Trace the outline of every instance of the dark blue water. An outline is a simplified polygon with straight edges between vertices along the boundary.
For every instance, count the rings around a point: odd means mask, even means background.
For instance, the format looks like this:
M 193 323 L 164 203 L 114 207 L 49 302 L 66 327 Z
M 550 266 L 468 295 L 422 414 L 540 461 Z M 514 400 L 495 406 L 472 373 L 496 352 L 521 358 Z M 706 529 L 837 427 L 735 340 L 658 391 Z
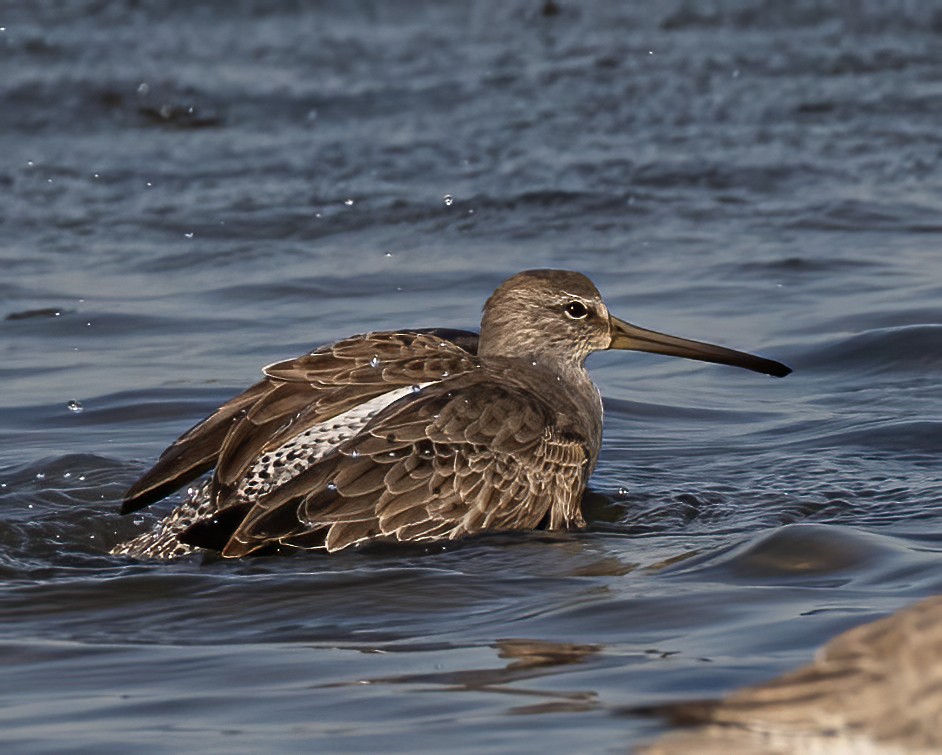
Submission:
M 660 723 L 621 714 L 626 707 L 724 692 L 802 663 L 829 636 L 942 589 L 942 389 L 942 11 L 932 2 L 711 2 L 559 3 L 559 13 L 544 15 L 539 2 L 325 4 L 73 2 L 42 4 L 21 0 L 0 8 L 0 665 L 0 739 L 15 752 L 223 751 L 624 751 L 662 731 Z M 174 437 L 259 376 L 259 367 L 353 332 L 400 326 L 475 326 L 485 297 L 508 274 L 531 267 L 577 268 L 597 281 L 614 314 L 648 327 L 764 353 L 797 370 L 781 382 L 726 368 L 625 353 L 597 355 L 589 363 L 606 399 L 606 436 L 584 533 L 489 537 L 450 547 L 145 565 L 106 555 L 111 546 L 150 525 L 156 513 L 118 517 L 120 495 Z

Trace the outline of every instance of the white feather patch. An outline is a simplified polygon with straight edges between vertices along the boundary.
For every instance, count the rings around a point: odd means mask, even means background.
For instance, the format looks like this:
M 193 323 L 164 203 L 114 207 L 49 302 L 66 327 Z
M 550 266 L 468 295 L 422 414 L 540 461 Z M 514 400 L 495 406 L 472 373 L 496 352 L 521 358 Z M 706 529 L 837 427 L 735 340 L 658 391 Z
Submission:
M 430 382 L 394 389 L 317 424 L 296 435 L 279 447 L 260 456 L 240 483 L 237 494 L 241 499 L 254 499 L 280 486 L 309 468 L 333 448 L 358 434 L 372 418 L 396 400 L 422 389 Z

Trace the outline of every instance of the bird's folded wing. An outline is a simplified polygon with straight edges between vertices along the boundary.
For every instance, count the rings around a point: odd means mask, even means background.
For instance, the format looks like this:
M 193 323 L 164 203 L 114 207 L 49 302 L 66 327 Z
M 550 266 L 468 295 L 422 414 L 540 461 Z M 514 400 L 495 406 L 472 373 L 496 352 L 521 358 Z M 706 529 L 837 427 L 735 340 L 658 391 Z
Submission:
M 473 361 L 472 353 L 460 347 L 442 332 L 474 347 L 476 335 L 465 331 L 431 331 L 423 332 L 380 332 L 351 337 L 325 346 L 299 358 L 266 367 L 266 378 L 237 396 L 178 438 L 161 456 L 156 464 L 127 490 L 121 513 L 132 512 L 163 498 L 216 466 L 213 497 L 224 500 L 247 467 L 267 448 L 275 447 L 292 435 L 396 387 L 410 385 L 424 375 L 427 381 L 468 368 Z
M 487 530 L 532 529 L 545 520 L 551 527 L 580 526 L 579 502 L 587 470 L 587 456 L 583 440 L 556 429 L 553 409 L 533 394 L 473 373 L 428 387 L 418 394 L 406 396 L 384 410 L 360 432 L 299 476 L 259 499 L 233 534 L 222 554 L 234 558 L 275 543 L 303 547 L 324 547 L 332 551 L 372 539 L 411 541 L 450 539 Z
M 241 414 L 274 388 L 270 381 L 263 380 L 227 402 L 207 418 L 188 430 L 163 452 L 156 463 L 128 489 L 121 507 L 121 514 L 133 512 L 164 498 L 214 467 L 221 447 L 226 437 Z

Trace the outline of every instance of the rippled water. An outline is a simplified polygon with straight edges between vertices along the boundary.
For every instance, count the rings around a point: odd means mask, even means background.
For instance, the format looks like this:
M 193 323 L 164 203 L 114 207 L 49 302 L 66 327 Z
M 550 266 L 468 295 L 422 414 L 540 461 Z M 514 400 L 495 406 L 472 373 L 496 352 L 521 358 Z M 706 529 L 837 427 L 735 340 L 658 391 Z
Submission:
M 938 377 L 942 361 L 942 14 L 933 3 L 712 2 L 560 3 L 546 16 L 539 2 L 350 4 L 306 9 L 302 4 L 75 2 L 47 6 L 25 1 L 3 5 L 0 124 L 0 319 L 0 630 L 2 739 L 16 751 L 124 752 L 130 742 L 154 751 L 304 749 L 335 751 L 622 751 L 660 732 L 662 724 L 624 714 L 631 705 L 717 694 L 801 663 L 832 634 L 942 589 L 942 413 Z M 597 280 L 614 313 L 643 325 L 767 354 L 796 368 L 787 380 L 647 355 L 603 354 L 590 360 L 607 409 L 605 447 L 586 504 L 592 526 L 584 533 L 486 537 L 449 547 L 154 565 L 106 556 L 111 545 L 146 526 L 156 514 L 118 517 L 120 495 L 174 437 L 257 377 L 260 366 L 349 333 L 395 326 L 473 326 L 489 291 L 517 269 L 577 268 Z

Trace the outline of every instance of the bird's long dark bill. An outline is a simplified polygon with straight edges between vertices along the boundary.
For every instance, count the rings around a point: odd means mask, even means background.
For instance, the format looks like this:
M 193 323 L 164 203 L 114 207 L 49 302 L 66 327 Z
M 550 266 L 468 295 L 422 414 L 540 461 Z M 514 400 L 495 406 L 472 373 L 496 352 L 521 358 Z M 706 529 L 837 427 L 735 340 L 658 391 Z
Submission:
M 791 373 L 791 369 L 785 365 L 776 361 L 719 346 L 681 338 L 641 328 L 611 316 L 612 336 L 611 349 L 634 350 L 728 365 L 743 368 L 777 377 L 783 377 Z

